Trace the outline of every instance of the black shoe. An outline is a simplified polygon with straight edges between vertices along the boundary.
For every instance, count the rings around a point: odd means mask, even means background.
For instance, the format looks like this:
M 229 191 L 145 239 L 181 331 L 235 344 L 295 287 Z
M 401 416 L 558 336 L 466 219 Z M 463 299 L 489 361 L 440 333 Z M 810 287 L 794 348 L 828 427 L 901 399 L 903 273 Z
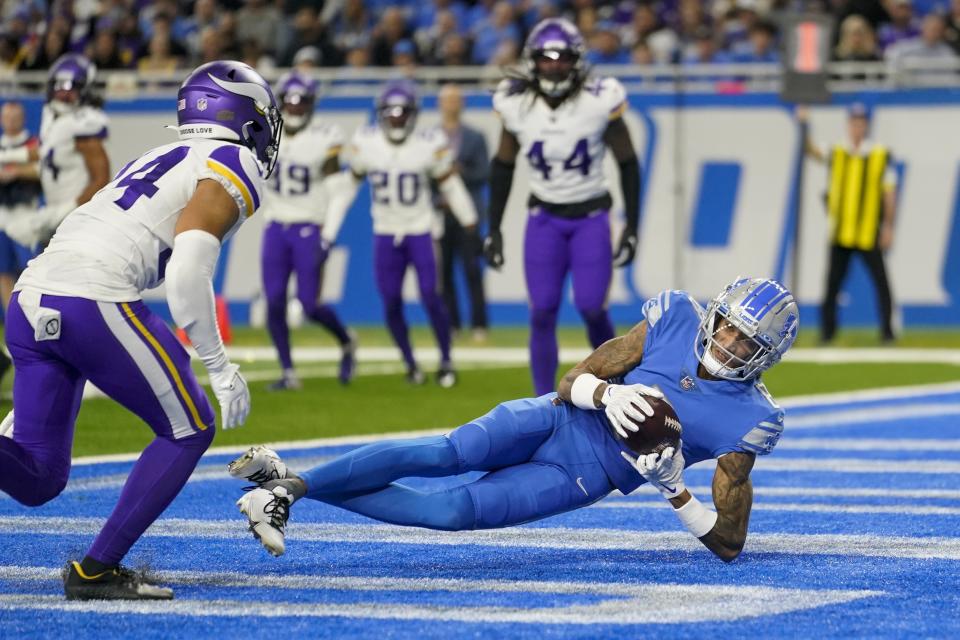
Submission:
M 409 385 L 416 386 L 420 386 L 426 383 L 426 376 L 418 368 L 408 369 L 405 379 Z
M 11 359 L 10 359 L 2 348 L 0 348 L 0 383 L 2 380 L 9 371 L 13 364 Z
M 71 561 L 64 569 L 64 590 L 67 600 L 173 600 L 173 593 L 171 589 L 150 584 L 143 575 L 123 567 L 117 567 L 92 576 L 84 575 L 79 562 Z

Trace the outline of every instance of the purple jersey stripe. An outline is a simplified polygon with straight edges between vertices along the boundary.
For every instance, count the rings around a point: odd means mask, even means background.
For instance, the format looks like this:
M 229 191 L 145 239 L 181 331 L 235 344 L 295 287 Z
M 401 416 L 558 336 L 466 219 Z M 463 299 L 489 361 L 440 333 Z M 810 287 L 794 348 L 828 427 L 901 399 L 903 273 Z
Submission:
M 227 144 L 218 148 L 211 153 L 209 157 L 214 160 L 225 166 L 241 180 L 248 190 L 253 201 L 254 210 L 258 209 L 260 205 L 259 193 L 253 181 L 251 181 L 243 167 L 240 158 L 240 146 L 231 144 Z

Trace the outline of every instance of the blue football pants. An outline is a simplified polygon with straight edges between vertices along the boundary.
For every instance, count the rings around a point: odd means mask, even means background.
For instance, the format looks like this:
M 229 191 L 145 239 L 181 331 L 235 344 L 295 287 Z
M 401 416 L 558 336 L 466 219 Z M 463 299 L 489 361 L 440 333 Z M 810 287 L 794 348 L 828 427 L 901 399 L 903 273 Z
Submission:
M 591 504 L 614 490 L 587 439 L 588 430 L 577 423 L 587 418 L 586 413 L 564 404 L 553 405 L 554 393 L 537 398 L 503 402 L 487 414 L 454 430 L 449 435 L 385 441 L 361 447 L 301 474 L 308 487 L 306 496 L 388 523 L 444 530 L 464 530 L 497 528 L 529 522 Z M 395 482 L 406 477 L 439 477 L 457 475 L 472 471 L 488 472 L 473 482 L 437 491 L 421 491 Z

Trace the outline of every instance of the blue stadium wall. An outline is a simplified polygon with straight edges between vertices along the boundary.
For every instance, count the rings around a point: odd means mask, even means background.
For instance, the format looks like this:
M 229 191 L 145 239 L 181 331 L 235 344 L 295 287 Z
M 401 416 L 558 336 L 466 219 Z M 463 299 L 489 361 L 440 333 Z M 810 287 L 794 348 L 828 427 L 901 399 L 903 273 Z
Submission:
M 643 300 L 665 288 L 684 288 L 703 300 L 739 273 L 775 276 L 793 285 L 801 302 L 803 322 L 810 327 L 816 322 L 826 269 L 825 167 L 800 160 L 800 134 L 790 107 L 771 94 L 719 95 L 636 95 L 631 95 L 628 121 L 645 170 L 640 252 L 634 266 L 616 273 L 609 305 L 618 324 L 635 323 Z M 872 138 L 892 147 L 900 182 L 895 246 L 888 254 L 888 268 L 898 309 L 904 326 L 960 325 L 960 91 L 916 90 L 850 94 L 812 111 L 812 138 L 827 145 L 844 139 L 845 105 L 858 100 L 873 107 Z M 363 188 L 347 218 L 324 280 L 325 295 L 351 323 L 378 323 L 383 317 L 372 274 L 372 244 L 368 189 Z M 503 271 L 486 273 L 492 324 L 522 323 L 527 320 L 521 256 L 527 176 L 519 168 L 505 223 L 507 265 Z M 161 125 L 173 123 L 173 99 L 144 99 L 107 104 L 112 121 L 108 149 L 115 168 L 149 147 L 169 141 L 172 134 Z M 251 303 L 258 296 L 260 220 L 247 222 L 225 253 L 216 285 L 230 302 L 232 322 L 242 324 L 249 320 Z M 864 267 L 855 263 L 847 280 L 841 302 L 841 321 L 852 326 L 876 322 L 875 297 Z M 328 97 L 318 105 L 318 116 L 340 123 L 348 132 L 371 117 L 370 98 Z M 486 94 L 468 95 L 466 121 L 485 132 L 491 150 L 495 148 L 499 125 Z M 405 288 L 411 320 L 426 322 L 410 280 Z M 564 324 L 580 321 L 568 294 L 560 316 Z M 436 123 L 434 97 L 424 97 L 423 124 Z M 37 130 L 41 102 L 27 99 L 30 126 Z M 794 235 L 798 217 L 801 223 L 798 268 L 794 270 Z M 144 296 L 165 314 L 162 288 Z M 618 192 L 615 169 L 610 157 L 606 161 L 613 193 Z M 615 225 L 620 225 L 619 195 L 615 195 Z

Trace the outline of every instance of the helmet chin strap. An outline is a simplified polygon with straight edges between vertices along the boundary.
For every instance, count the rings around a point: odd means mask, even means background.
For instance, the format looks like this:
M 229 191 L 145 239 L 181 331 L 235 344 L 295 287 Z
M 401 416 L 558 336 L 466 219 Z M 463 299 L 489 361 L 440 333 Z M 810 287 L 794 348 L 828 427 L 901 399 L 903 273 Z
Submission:
M 550 97 L 561 97 L 569 91 L 572 82 L 568 79 L 557 81 L 553 81 L 542 78 L 537 79 L 538 86 L 541 92 Z
M 701 362 L 709 374 L 726 379 L 730 379 L 734 371 L 723 364 L 722 364 L 714 357 L 708 343 L 701 358 Z
M 401 128 L 387 127 L 387 137 L 393 142 L 399 143 L 406 139 L 408 133 L 405 128 Z
M 284 116 L 284 121 L 291 131 L 292 132 L 300 131 L 308 122 L 308 115 L 296 115 L 288 114 Z

